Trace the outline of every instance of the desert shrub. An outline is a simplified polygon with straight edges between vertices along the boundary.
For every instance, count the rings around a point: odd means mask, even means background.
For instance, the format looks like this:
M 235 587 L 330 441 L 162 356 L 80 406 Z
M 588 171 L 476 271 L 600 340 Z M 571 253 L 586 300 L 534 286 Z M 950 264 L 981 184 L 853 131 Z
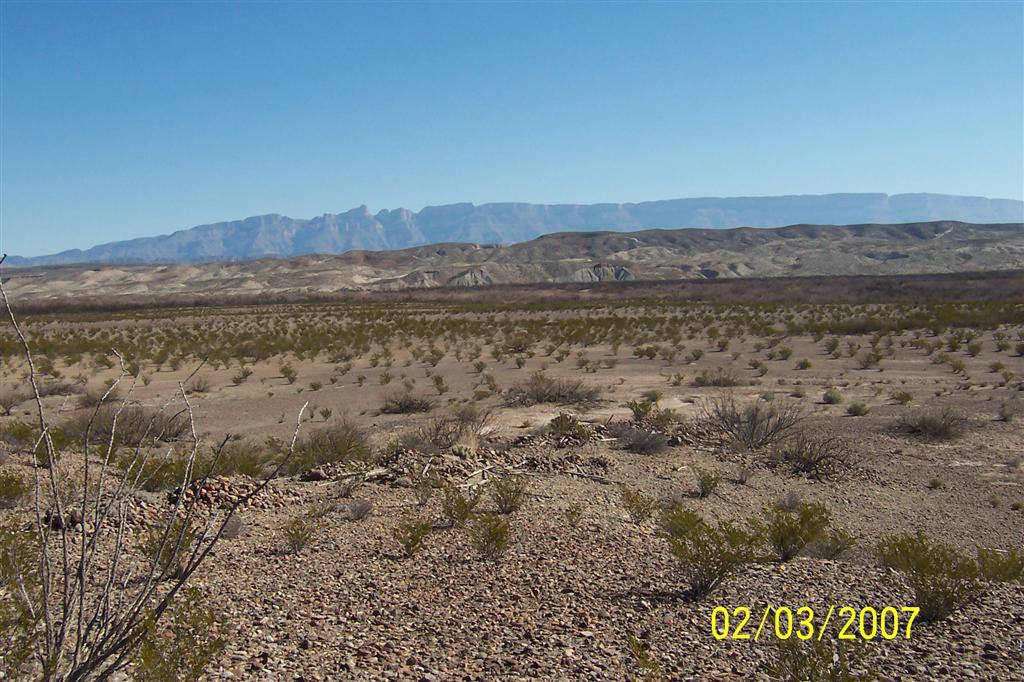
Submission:
M 867 415 L 870 411 L 870 409 L 864 402 L 854 402 L 849 405 L 847 409 L 847 415 L 858 417 Z
M 282 364 L 279 369 L 282 378 L 285 378 L 288 384 L 294 384 L 297 379 L 297 372 L 290 364 Z
M 346 416 L 330 425 L 312 430 L 306 435 L 297 440 L 294 454 L 287 463 L 284 473 L 295 474 L 326 464 L 337 462 L 358 461 L 363 462 L 371 460 L 372 452 L 368 435 L 364 429 Z
M 227 643 L 225 623 L 213 610 L 205 606 L 206 600 L 198 588 L 184 588 L 160 626 L 150 617 L 143 623 L 144 632 L 135 657 L 134 674 L 136 678 L 161 682 L 200 679 L 204 671 L 224 649 Z
M 561 413 L 552 419 L 546 427 L 546 432 L 558 438 L 567 436 L 586 441 L 590 437 L 590 433 L 586 426 L 574 415 L 567 413 Z
M 633 422 L 641 423 L 647 420 L 657 409 L 656 401 L 645 400 L 634 400 L 628 401 L 625 405 L 631 412 Z
M 547 403 L 567 405 L 586 406 L 596 404 L 600 396 L 600 388 L 592 386 L 588 386 L 579 380 L 554 379 L 538 370 L 526 381 L 509 387 L 505 397 L 505 405 L 512 407 L 523 407 Z
M 144 444 L 154 444 L 160 442 L 172 442 L 184 439 L 191 433 L 186 412 L 179 411 L 175 413 L 134 405 L 123 406 L 119 405 L 105 404 L 97 409 L 84 412 L 67 421 L 62 427 L 71 438 L 84 439 L 88 430 L 89 444 L 105 444 L 110 441 L 112 433 L 116 430 L 115 446 L 120 445 L 134 447 Z
M 347 505 L 347 516 L 349 520 L 356 521 L 360 521 L 365 519 L 372 513 L 374 506 L 370 500 L 363 498 L 355 498 Z
M 110 390 L 106 385 L 102 387 L 86 387 L 79 394 L 76 399 L 76 406 L 80 409 L 94 409 L 104 403 L 113 403 L 119 400 L 119 393 L 117 389 Z
M 432 524 L 427 520 L 408 516 L 399 521 L 393 530 L 392 535 L 402 549 L 406 557 L 411 557 L 421 548 L 425 540 L 430 534 L 432 530 Z
M 728 522 L 723 522 L 713 525 L 706 523 L 694 512 L 678 507 L 673 507 L 663 512 L 660 527 L 680 568 L 683 578 L 689 587 L 688 594 L 692 600 L 702 599 L 737 571 L 754 560 L 757 536 Z
M 841 529 L 832 529 L 827 536 L 815 542 L 811 543 L 808 549 L 808 553 L 815 557 L 832 560 L 836 560 L 840 558 L 857 544 L 856 540 L 853 535 Z
M 890 396 L 893 401 L 902 405 L 905 405 L 909 403 L 913 400 L 913 395 L 905 390 L 895 391 Z
M 935 490 L 944 489 L 945 485 L 942 479 L 936 477 L 932 477 L 925 486 L 930 490 Z
M 838 404 L 842 402 L 843 398 L 841 393 L 836 387 L 831 387 L 824 392 L 822 400 L 826 404 Z
M 186 390 L 190 393 L 205 393 L 209 391 L 211 387 L 211 383 L 207 377 L 203 376 L 195 376 L 186 386 Z
M 755 471 L 747 465 L 739 465 L 736 470 L 735 476 L 733 478 L 734 482 L 739 485 L 747 485 L 750 480 L 754 475 Z
M 774 551 L 776 559 L 782 562 L 786 562 L 794 558 L 809 544 L 822 539 L 830 521 L 830 516 L 826 508 L 821 503 L 803 503 L 792 511 L 785 511 L 775 507 L 767 510 L 767 520 L 759 526 L 770 548 Z
M 500 514 L 510 514 L 520 509 L 525 502 L 529 486 L 527 477 L 522 476 L 509 476 L 494 480 L 491 491 L 492 498 Z
M 853 667 L 859 659 L 859 651 L 853 644 L 828 636 L 820 639 L 814 638 L 804 641 L 796 637 L 785 639 L 776 639 L 775 650 L 766 667 L 766 671 L 772 678 L 786 682 L 853 682 L 864 678 L 853 672 Z
M 251 369 L 243 366 L 239 368 L 238 372 L 230 378 L 232 382 L 236 387 L 246 382 L 253 373 Z
M 229 476 L 238 475 L 260 478 L 270 473 L 278 460 L 266 447 L 243 440 L 226 442 L 221 450 L 213 473 Z
M 310 519 L 304 516 L 295 516 L 282 527 L 282 534 L 287 551 L 293 554 L 297 554 L 307 547 L 313 535 L 314 530 L 314 526 Z
M 490 410 L 478 407 L 472 403 L 456 408 L 452 413 L 438 416 L 419 428 L 415 433 L 415 437 L 419 442 L 417 449 L 425 449 L 422 445 L 428 445 L 438 450 L 446 450 L 460 442 L 471 443 L 488 430 L 493 420 L 493 414 Z
M 410 391 L 404 391 L 389 394 L 385 397 L 381 412 L 387 414 L 408 414 L 428 412 L 433 408 L 434 404 L 431 400 L 425 397 L 415 396 Z
M 186 560 L 200 539 L 199 532 L 190 521 L 175 516 L 167 525 L 148 529 L 142 536 L 140 548 L 152 566 L 157 577 L 161 579 L 180 577 L 184 569 Z
M 655 505 L 655 500 L 641 491 L 632 488 L 624 484 L 620 484 L 620 497 L 624 507 L 635 525 L 640 525 L 647 521 L 651 516 Z
M 38 546 L 32 533 L 17 528 L 12 524 L 0 525 L 0 594 L 16 585 L 23 589 L 31 604 L 38 603 L 42 593 L 38 559 Z M 0 642 L 0 674 L 6 679 L 18 679 L 24 674 L 20 667 L 35 653 L 38 635 L 36 629 L 38 622 L 31 608 L 5 595 L 0 600 L 0 632 L 3 638 Z
M 650 642 L 631 633 L 626 633 L 626 642 L 638 673 L 636 680 L 648 680 L 655 682 L 664 679 L 661 665 L 651 651 Z
M 713 427 L 729 436 L 740 445 L 747 448 L 760 448 L 768 445 L 784 436 L 804 419 L 804 412 L 794 403 L 769 404 L 759 401 L 744 407 L 739 407 L 731 395 L 708 402 L 703 409 L 703 419 Z
M 667 446 L 667 439 L 665 435 L 659 432 L 630 426 L 625 426 L 624 428 L 614 431 L 619 443 L 625 450 L 638 454 L 651 455 L 664 451 Z
M 442 514 L 451 526 L 462 526 L 468 521 L 479 502 L 482 494 L 480 488 L 467 493 L 454 484 L 449 484 L 444 487 L 444 492 L 442 500 Z
M 1017 400 L 1009 400 L 1001 404 L 998 410 L 998 415 L 1000 420 L 1008 423 L 1014 421 L 1024 413 L 1024 402 Z
M 963 414 L 953 408 L 947 406 L 939 409 L 924 409 L 903 416 L 900 422 L 903 429 L 911 435 L 928 440 L 952 440 L 960 437 L 965 432 L 967 425 L 967 419 Z
M 826 480 L 838 477 L 853 465 L 853 454 L 847 444 L 840 438 L 831 434 L 810 435 L 805 432 L 800 432 L 780 445 L 776 452 L 776 458 L 791 469 L 794 474 L 807 476 L 817 480 Z
M 810 359 L 801 359 L 797 364 L 795 368 L 798 370 L 805 370 L 810 369 L 812 365 Z
M 713 374 L 704 369 L 691 383 L 692 387 L 735 387 L 744 384 L 732 371 L 719 368 Z
M 717 490 L 721 480 L 721 476 L 715 472 L 697 468 L 695 471 L 698 487 L 698 497 L 702 499 L 709 497 Z
M 977 564 L 980 575 L 984 580 L 991 582 L 1021 582 L 1024 577 L 1024 551 L 1018 548 L 1007 550 L 988 549 L 979 547 L 977 551 Z
M 877 554 L 883 565 L 900 572 L 914 593 L 914 605 L 920 608 L 919 618 L 924 622 L 944 619 L 980 593 L 981 588 L 977 566 L 974 561 L 964 555 L 955 546 L 931 541 L 922 533 L 914 535 L 902 535 L 885 538 L 878 546 Z
M 5 416 L 10 416 L 15 407 L 16 407 L 29 397 L 25 394 L 5 389 L 0 390 L 0 411 Z
M 145 457 L 137 457 L 131 454 L 118 458 L 117 464 L 141 489 L 152 492 L 169 491 L 193 481 L 202 473 L 209 473 L 209 461 L 202 457 L 197 456 L 190 479 L 186 481 L 188 458 L 177 452 L 171 452 L 166 455 L 162 454 Z
M 470 538 L 474 547 L 484 559 L 495 559 L 501 556 L 507 549 L 510 541 L 509 522 L 502 515 L 488 512 L 476 515 L 469 527 Z
M 15 507 L 28 491 L 28 486 L 22 477 L 14 473 L 10 472 L 8 473 L 0 473 L 0 509 L 10 509 Z

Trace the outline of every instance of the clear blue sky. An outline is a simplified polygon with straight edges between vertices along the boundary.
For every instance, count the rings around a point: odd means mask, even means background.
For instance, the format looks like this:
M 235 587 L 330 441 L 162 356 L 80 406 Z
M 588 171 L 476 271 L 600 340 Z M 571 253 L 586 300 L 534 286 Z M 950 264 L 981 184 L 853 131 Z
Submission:
M 373 210 L 467 201 L 612 202 L 699 196 L 807 194 L 844 191 L 931 192 L 1019 198 L 1024 188 L 1024 4 L 1007 3 L 577 4 L 20 3 L 2 0 L 1 186 L 4 251 L 29 256 L 271 212 L 304 218 L 366 204 Z

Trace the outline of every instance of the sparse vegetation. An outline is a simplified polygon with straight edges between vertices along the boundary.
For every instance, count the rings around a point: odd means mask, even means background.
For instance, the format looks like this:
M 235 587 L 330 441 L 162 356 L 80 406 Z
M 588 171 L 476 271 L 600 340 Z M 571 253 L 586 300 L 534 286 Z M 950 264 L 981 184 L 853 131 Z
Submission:
M 911 435 L 928 440 L 953 440 L 962 436 L 967 427 L 967 420 L 962 413 L 950 407 L 935 409 L 922 409 L 903 416 L 901 420 L 901 425 L 905 431 Z

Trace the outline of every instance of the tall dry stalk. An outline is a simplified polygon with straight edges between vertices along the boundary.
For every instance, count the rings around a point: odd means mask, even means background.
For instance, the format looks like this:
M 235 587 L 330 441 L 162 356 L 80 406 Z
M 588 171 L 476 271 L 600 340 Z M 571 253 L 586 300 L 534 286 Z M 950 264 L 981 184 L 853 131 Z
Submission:
M 301 408 L 287 453 L 253 491 L 241 497 L 220 520 L 207 519 L 196 532 L 198 496 L 178 495 L 156 534 L 156 561 L 140 562 L 126 541 L 131 503 L 140 490 L 150 451 L 145 445 L 158 442 L 161 435 L 154 426 L 176 400 L 188 423 L 188 443 L 180 489 L 203 484 L 216 468 L 228 437 L 219 443 L 210 462 L 199 465 L 200 440 L 185 384 L 194 372 L 177 386 L 179 395 L 167 401 L 152 415 L 141 442 L 116 464 L 118 419 L 130 402 L 135 384 L 134 378 L 124 398 L 113 399 L 116 389 L 129 375 L 124 358 L 114 349 L 122 370 L 93 411 L 79 443 L 58 453 L 39 389 L 38 373 L 29 344 L 0 279 L 0 296 L 25 358 L 39 433 L 34 445 L 33 518 L 26 529 L 6 528 L 0 559 L 0 677 L 16 677 L 26 673 L 45 680 L 64 681 L 103 679 L 129 664 L 145 638 L 167 613 L 174 599 L 209 556 L 234 512 L 264 490 L 292 456 L 307 403 Z M 101 442 L 92 438 L 98 413 L 116 404 L 110 433 Z

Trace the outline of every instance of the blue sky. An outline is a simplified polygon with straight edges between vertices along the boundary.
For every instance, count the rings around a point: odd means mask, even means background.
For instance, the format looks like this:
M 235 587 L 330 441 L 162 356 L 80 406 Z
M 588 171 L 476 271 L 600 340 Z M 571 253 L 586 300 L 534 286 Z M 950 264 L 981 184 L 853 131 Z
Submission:
M 25 257 L 271 212 L 304 218 L 366 204 L 373 210 L 467 201 L 594 202 L 713 196 L 920 191 L 1022 199 L 1024 180 L 1024 11 L 1023 3 L 683 3 L 635 4 L 31 3 L 0 2 L 1 249 Z

